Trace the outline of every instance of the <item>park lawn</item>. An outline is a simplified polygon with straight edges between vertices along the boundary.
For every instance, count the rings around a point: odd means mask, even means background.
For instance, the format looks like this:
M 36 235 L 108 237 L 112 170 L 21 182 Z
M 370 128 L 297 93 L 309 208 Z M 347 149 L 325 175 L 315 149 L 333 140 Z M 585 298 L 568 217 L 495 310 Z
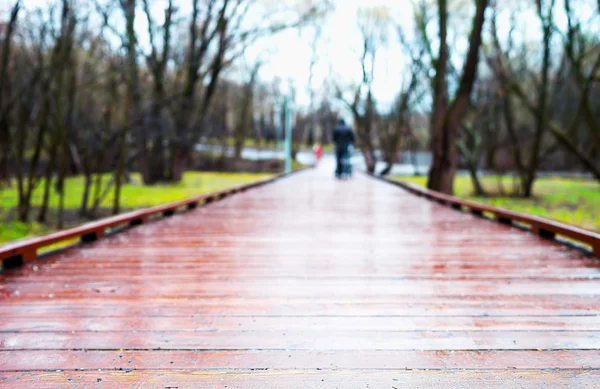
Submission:
M 123 211 L 154 206 L 186 198 L 272 177 L 272 174 L 234 173 L 187 172 L 180 183 L 149 186 L 142 185 L 140 174 L 132 174 L 130 183 L 123 185 L 121 201 Z M 11 188 L 0 190 L 0 243 L 22 238 L 28 236 L 37 235 L 52 231 L 51 227 L 34 222 L 28 223 L 22 223 L 14 220 L 14 211 L 18 200 L 16 186 Z M 78 176 L 67 179 L 65 202 L 65 209 L 74 211 L 79 208 L 84 187 L 84 177 Z M 43 181 L 34 192 L 31 206 L 36 207 L 41 205 L 43 192 Z M 111 192 L 101 204 L 101 208 L 110 208 L 114 197 Z M 50 204 L 50 210 L 58 208 L 58 196 L 52 192 Z M 68 226 L 84 223 L 85 219 L 68 223 Z M 36 213 L 34 209 L 30 216 L 34 220 Z M 49 219 L 54 221 L 51 211 Z M 105 182 L 111 178 L 106 175 Z
M 474 201 L 488 204 L 503 208 L 547 218 L 595 231 L 600 233 L 600 185 L 597 181 L 574 178 L 550 177 L 537 179 L 534 188 L 534 197 L 530 199 L 516 198 L 507 196 L 501 197 L 477 197 L 473 196 L 474 189 L 470 177 L 466 176 L 457 176 L 454 183 L 456 196 Z M 487 193 L 500 193 L 499 177 L 493 176 L 481 177 L 482 184 Z M 426 186 L 426 177 L 392 177 L 396 180 L 413 183 L 422 186 Z M 505 191 L 509 194 L 512 187 L 513 177 L 502 177 L 501 184 Z

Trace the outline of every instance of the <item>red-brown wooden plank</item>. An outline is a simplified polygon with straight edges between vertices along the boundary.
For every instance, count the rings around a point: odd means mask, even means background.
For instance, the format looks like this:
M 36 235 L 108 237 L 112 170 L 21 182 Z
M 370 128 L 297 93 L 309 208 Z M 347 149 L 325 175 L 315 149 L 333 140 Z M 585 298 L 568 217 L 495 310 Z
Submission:
M 111 217 L 105 218 L 76 227 L 37 237 L 27 238 L 5 244 L 0 246 L 0 264 L 11 257 L 20 256 L 22 262 L 30 262 L 36 259 L 38 254 L 38 249 L 74 238 L 80 238 L 85 242 L 87 236 L 94 234 L 93 241 L 104 237 L 107 229 L 123 225 L 135 221 L 139 223 L 144 222 L 150 217 L 158 215 L 171 215 L 180 208 L 186 208 L 190 209 L 200 204 L 211 202 L 217 199 L 221 199 L 234 193 L 270 183 L 286 175 L 282 174 L 273 178 L 269 178 L 253 183 L 240 185 L 235 187 L 217 192 L 196 196 L 178 201 L 134 211 Z
M 0 324 L 0 332 L 83 332 L 175 331 L 207 332 L 222 331 L 258 331 L 262 330 L 277 331 L 299 331 L 303 330 L 316 331 L 324 331 L 334 328 L 339 331 L 429 331 L 529 331 L 533 330 L 544 331 L 561 330 L 580 331 L 600 331 L 600 321 L 594 316 L 511 316 L 489 317 L 454 316 L 445 317 L 425 316 L 389 316 L 385 317 L 357 316 L 351 318 L 340 316 L 243 316 L 239 317 L 219 316 L 173 317 L 166 316 L 158 317 L 88 317 L 76 318 L 57 315 L 52 317 L 4 317 Z
M 20 388 L 105 387 L 112 388 L 219 387 L 262 388 L 285 387 L 484 387 L 488 388 L 589 387 L 598 380 L 600 353 L 600 263 L 576 251 L 518 230 L 445 207 L 365 177 L 339 183 L 321 171 L 303 173 L 184 214 L 144 225 L 0 275 L 0 387 Z
M 137 370 L 160 369 L 167 365 L 172 369 L 347 369 L 540 369 L 552 366 L 557 369 L 600 369 L 600 360 L 596 351 L 586 350 L 526 351 L 462 351 L 458 350 L 446 351 L 441 350 L 431 351 L 307 351 L 276 350 L 264 351 L 251 350 L 219 351 L 164 351 L 142 350 L 137 351 L 59 350 L 22 350 L 24 351 L 0 352 L 0 371 L 39 370 L 104 370 L 133 369 Z
M 276 388 L 354 389 L 359 388 L 376 388 L 407 389 L 411 388 L 432 389 L 444 388 L 529 389 L 550 388 L 554 389 L 579 388 L 593 388 L 600 379 L 600 370 L 560 370 L 556 371 L 534 370 L 508 370 L 492 371 L 470 370 L 465 371 L 455 370 L 446 371 L 424 370 L 409 371 L 369 370 L 267 370 L 251 371 L 205 370 L 166 370 L 138 371 L 134 370 L 81 372 L 17 372 L 0 374 L 0 384 L 12 389 L 102 388 L 115 389 L 136 389 L 140 388 L 159 389 L 234 388 L 253 389 Z
M 543 235 L 554 234 L 585 243 L 592 247 L 593 253 L 596 257 L 600 258 L 600 234 L 592 231 L 582 229 L 578 227 L 532 215 L 522 213 L 488 205 L 466 200 L 456 197 L 437 192 L 409 183 L 394 181 L 388 179 L 382 178 L 383 180 L 392 184 L 400 186 L 411 192 L 444 205 L 456 207 L 466 208 L 472 211 L 483 213 L 483 212 L 493 214 L 495 219 L 501 223 L 520 222 L 530 226 L 533 233 Z
M 567 349 L 572 350 L 600 350 L 600 331 L 404 331 L 400 332 L 382 331 L 340 331 L 329 329 L 322 331 L 256 331 L 174 332 L 158 331 L 150 333 L 146 332 L 83 332 L 67 333 L 63 332 L 19 333 L 2 333 L 2 346 L 4 350 L 38 349 L 42 350 L 59 349 L 108 349 L 112 350 L 129 349 L 206 350 L 237 350 L 241 349 L 262 350 L 359 350 L 508 350 L 512 349 L 543 350 Z

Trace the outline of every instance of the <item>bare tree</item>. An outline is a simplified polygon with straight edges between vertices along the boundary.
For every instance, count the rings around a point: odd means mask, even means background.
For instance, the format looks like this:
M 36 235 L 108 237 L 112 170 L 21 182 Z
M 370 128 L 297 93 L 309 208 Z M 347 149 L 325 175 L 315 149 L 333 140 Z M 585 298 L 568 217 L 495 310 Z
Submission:
M 54 121 L 57 131 L 59 162 L 59 173 L 57 181 L 57 190 L 59 194 L 59 199 L 57 221 L 57 228 L 63 228 L 64 222 L 64 211 L 66 191 L 67 190 L 65 182 L 67 174 L 68 164 L 68 156 L 70 152 L 68 144 L 68 138 L 69 134 L 72 130 L 72 112 L 74 101 L 74 96 L 76 87 L 74 58 L 73 53 L 74 33 L 77 21 L 74 12 L 73 6 L 69 0 L 62 0 L 62 10 L 60 36 L 58 39 L 59 51 L 58 55 L 60 67 L 55 73 L 56 99 L 56 107 Z
M 499 128 L 494 128 L 495 121 L 493 117 L 495 113 L 496 97 L 493 92 L 489 90 L 490 84 L 483 80 L 476 89 L 473 99 L 474 103 L 470 113 L 464 122 L 462 130 L 459 135 L 457 141 L 457 148 L 469 172 L 476 196 L 485 196 L 486 193 L 479 178 L 479 169 L 485 144 L 485 138 L 490 136 L 490 134 L 499 132 Z
M 393 111 L 388 120 L 384 120 L 384 124 L 379 130 L 378 136 L 380 149 L 381 149 L 386 167 L 380 172 L 380 176 L 389 174 L 395 162 L 401 147 L 415 144 L 415 139 L 411 123 L 411 114 L 416 102 L 420 100 L 418 93 L 419 82 L 423 69 L 423 58 L 426 53 L 426 48 L 409 43 L 401 26 L 398 26 L 398 33 L 399 41 L 411 60 L 406 67 L 404 74 L 409 74 L 404 80 Z
M 18 0 L 15 3 L 10 14 L 10 17 L 2 43 L 0 61 L 0 185 L 5 184 L 10 185 L 10 173 L 8 169 L 8 165 L 11 151 L 11 141 L 8 114 L 9 116 L 14 101 L 7 80 L 9 73 L 12 40 L 15 30 L 22 1 Z
M 237 160 L 241 159 L 242 151 L 246 140 L 251 132 L 253 126 L 254 102 L 254 97 L 258 73 L 262 64 L 258 61 L 251 71 L 250 78 L 243 87 L 240 100 L 239 111 L 234 129 L 234 156 Z
M 580 118 L 584 120 L 584 127 L 588 129 L 590 135 L 589 140 L 595 150 L 600 150 L 600 123 L 594 111 L 592 93 L 594 85 L 594 79 L 600 68 L 600 54 L 599 41 L 595 42 L 595 47 L 587 44 L 582 29 L 581 23 L 575 19 L 570 0 L 565 0 L 564 5 L 568 23 L 566 37 L 564 41 L 564 47 L 571 71 L 571 75 L 579 93 L 579 101 L 575 117 L 570 125 L 570 130 L 565 128 L 555 121 L 548 119 L 547 124 L 554 137 L 570 152 L 579 159 L 582 166 L 591 173 L 600 182 L 600 162 L 591 155 L 590 151 L 586 150 L 585 144 L 577 144 L 570 135 L 574 133 L 576 127 L 580 127 Z
M 395 110 L 390 117 L 391 120 L 384 120 L 384 124 L 379 132 L 379 142 L 383 157 L 386 166 L 379 174 L 383 176 L 389 174 L 394 164 L 403 141 L 407 142 L 410 135 L 410 115 L 411 103 L 418 81 L 421 65 L 420 58 L 414 58 L 410 73 L 409 80 L 403 88 L 396 102 Z
M 51 106 L 51 82 L 50 75 L 45 72 L 44 46 L 37 47 L 34 63 L 23 99 L 19 101 L 18 106 L 17 132 L 14 137 L 17 141 L 17 146 L 15 159 L 18 196 L 18 219 L 23 222 L 27 222 L 31 208 L 31 201 L 33 190 L 38 186 L 37 173 L 38 166 L 43 149 L 44 139 L 50 127 L 49 117 Z M 37 121 L 33 114 L 35 108 L 35 95 L 39 92 L 44 96 L 41 104 L 39 117 Z M 38 36 L 33 37 L 43 42 L 46 34 L 46 25 L 41 25 Z M 32 150 L 33 154 L 29 160 L 25 155 L 27 150 Z M 35 135 L 31 135 L 36 126 Z M 28 163 L 29 167 L 24 171 Z
M 176 125 L 176 134 L 171 150 L 171 177 L 175 180 L 179 180 L 193 147 L 202 134 L 202 126 L 215 93 L 222 72 L 234 62 L 244 51 L 250 42 L 286 29 L 299 26 L 329 10 L 329 2 L 323 2 L 320 7 L 312 6 L 301 12 L 297 19 L 283 22 L 273 19 L 273 15 L 267 15 L 265 20 L 248 29 L 243 25 L 253 2 L 238 0 L 209 0 L 201 4 L 200 0 L 193 0 L 192 13 L 189 26 L 189 37 L 185 63 L 185 79 L 179 105 L 175 111 Z M 198 85 L 202 86 L 198 95 Z
M 161 28 L 162 34 L 161 51 L 155 38 L 156 24 L 152 16 L 148 0 L 143 0 L 144 10 L 148 25 L 148 33 L 151 49 L 151 53 L 147 57 L 147 65 L 152 74 L 153 85 L 150 118 L 139 130 L 141 134 L 139 147 L 141 151 L 139 166 L 145 184 L 152 184 L 169 179 L 167 168 L 167 159 L 165 144 L 168 138 L 166 121 L 163 116 L 163 108 L 166 104 L 167 96 L 165 81 L 168 62 L 170 58 L 172 29 L 175 10 L 172 0 L 169 0 L 165 13 L 164 22 Z M 146 149 L 150 144 L 150 150 Z
M 344 102 L 353 114 L 357 137 L 357 145 L 360 149 L 364 157 L 368 172 L 374 173 L 377 160 L 376 156 L 375 129 L 378 116 L 375 99 L 373 92 L 373 84 L 375 76 L 375 65 L 378 49 L 386 44 L 390 22 L 389 10 L 384 6 L 360 9 L 358 15 L 358 26 L 362 37 L 360 62 L 362 73 L 361 83 L 353 87 L 353 97 L 351 101 L 344 98 L 341 88 L 337 85 L 337 97 Z
M 121 194 L 121 189 L 125 172 L 127 153 L 127 137 L 130 132 L 136 134 L 140 118 L 141 106 L 141 94 L 139 82 L 139 67 L 137 59 L 137 39 L 135 30 L 136 10 L 136 0 L 120 0 L 120 4 L 126 21 L 126 33 L 124 39 L 124 45 L 127 50 L 127 63 L 126 67 L 127 71 L 127 94 L 125 104 L 125 111 L 127 116 L 123 131 L 121 131 L 119 142 L 119 150 L 117 168 L 115 172 L 115 187 L 113 207 L 113 214 L 119 213 L 121 208 L 120 204 Z
M 488 0 L 476 0 L 476 9 L 469 40 L 469 48 L 463 68 L 458 89 L 454 99 L 446 109 L 448 94 L 446 76 L 448 58 L 447 37 L 447 7 L 446 0 L 438 0 L 439 12 L 440 52 L 437 59 L 434 86 L 432 118 L 432 147 L 433 159 L 428 179 L 428 188 L 449 194 L 453 194 L 453 182 L 457 164 L 456 139 L 469 108 L 473 86 L 477 77 L 477 70 L 479 62 L 479 51 L 482 40 L 481 36 Z
M 564 42 L 562 56 L 552 53 L 558 49 L 552 42 L 553 36 L 558 30 L 554 22 L 555 2 L 536 2 L 536 10 L 542 29 L 542 60 L 538 77 L 531 77 L 532 81 L 520 77 L 510 53 L 513 42 L 509 39 L 507 49 L 502 48 L 498 36 L 495 17 L 492 22 L 492 36 L 495 53 L 492 59 L 487 59 L 504 86 L 503 92 L 505 121 L 515 159 L 516 168 L 520 178 L 519 193 L 526 197 L 531 196 L 538 169 L 546 156 L 550 155 L 556 148 L 551 147 L 544 151 L 542 147 L 545 137 L 548 132 L 556 139 L 556 143 L 575 156 L 582 166 L 600 180 L 600 164 L 592 152 L 600 147 L 600 129 L 592 103 L 594 76 L 600 67 L 600 52 L 587 45 L 581 37 L 581 26 L 573 14 L 570 1 L 566 0 L 564 4 L 567 21 L 567 30 L 563 38 Z M 528 152 L 524 152 L 526 145 L 521 142 L 514 124 L 516 117 L 511 96 L 518 100 L 535 122 L 535 130 L 532 143 Z M 560 115 L 560 110 L 555 107 L 570 106 L 571 115 Z M 587 128 L 589 132 L 584 137 L 578 136 L 579 128 Z M 553 71 L 552 58 L 560 58 L 557 69 Z M 565 100 L 565 94 L 574 93 L 572 98 Z M 537 96 L 531 94 L 531 90 L 538 90 Z M 533 82 L 534 88 L 529 87 L 528 82 Z

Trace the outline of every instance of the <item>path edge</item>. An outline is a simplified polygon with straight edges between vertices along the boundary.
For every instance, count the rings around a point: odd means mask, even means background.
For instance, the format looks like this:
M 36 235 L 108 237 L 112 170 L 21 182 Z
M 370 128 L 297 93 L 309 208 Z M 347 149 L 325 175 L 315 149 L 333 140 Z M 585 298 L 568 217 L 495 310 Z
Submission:
M 471 201 L 438 192 L 409 183 L 394 180 L 367 172 L 368 177 L 402 188 L 412 194 L 451 208 L 460 212 L 467 211 L 474 215 L 479 216 L 498 223 L 518 228 L 523 231 L 527 231 L 546 239 L 554 241 L 581 249 L 600 259 L 600 234 L 553 220 Z M 584 248 L 581 244 L 590 246 L 591 250 Z
M 130 228 L 144 224 L 151 220 L 153 221 L 167 218 L 176 214 L 202 207 L 215 202 L 220 201 L 233 195 L 270 184 L 290 176 L 307 170 L 312 167 L 305 167 L 289 173 L 281 173 L 269 178 L 228 188 L 223 190 L 191 197 L 185 199 L 148 208 L 144 208 L 118 215 L 104 218 L 72 228 L 40 236 L 20 239 L 15 241 L 0 245 L 0 272 L 15 268 L 19 268 L 25 264 L 36 260 L 42 256 L 47 256 L 48 253 L 43 254 L 37 253 L 39 249 L 53 244 L 78 239 L 74 243 L 51 251 L 52 255 L 71 248 L 75 245 L 93 242 L 110 235 L 124 231 Z

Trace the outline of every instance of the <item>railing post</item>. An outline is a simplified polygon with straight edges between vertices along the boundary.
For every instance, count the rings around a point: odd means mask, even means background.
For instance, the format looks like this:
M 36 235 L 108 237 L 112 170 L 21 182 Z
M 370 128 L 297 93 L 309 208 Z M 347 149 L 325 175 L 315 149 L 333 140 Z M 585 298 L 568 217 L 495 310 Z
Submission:
M 512 225 L 512 220 L 509 218 L 508 218 L 501 216 L 496 215 L 496 219 L 498 223 L 508 225 Z
M 37 259 L 37 248 L 28 247 L 19 250 L 15 250 L 14 254 L 2 260 L 1 263 L 3 269 L 11 269 L 21 267 L 25 263 L 33 261 Z
M 538 232 L 539 236 L 545 239 L 552 240 L 555 238 L 556 234 L 555 232 L 551 231 L 541 228 L 539 228 Z
M 471 209 L 470 212 L 474 215 L 481 217 L 483 216 L 483 211 L 478 209 Z
M 96 231 L 89 232 L 80 236 L 80 241 L 84 243 L 88 243 L 93 242 L 98 240 L 104 236 L 104 229 L 100 229 Z
M 141 225 L 147 222 L 147 217 L 139 217 L 141 218 L 134 219 L 129 222 L 129 226 L 131 226 L 132 227 Z

